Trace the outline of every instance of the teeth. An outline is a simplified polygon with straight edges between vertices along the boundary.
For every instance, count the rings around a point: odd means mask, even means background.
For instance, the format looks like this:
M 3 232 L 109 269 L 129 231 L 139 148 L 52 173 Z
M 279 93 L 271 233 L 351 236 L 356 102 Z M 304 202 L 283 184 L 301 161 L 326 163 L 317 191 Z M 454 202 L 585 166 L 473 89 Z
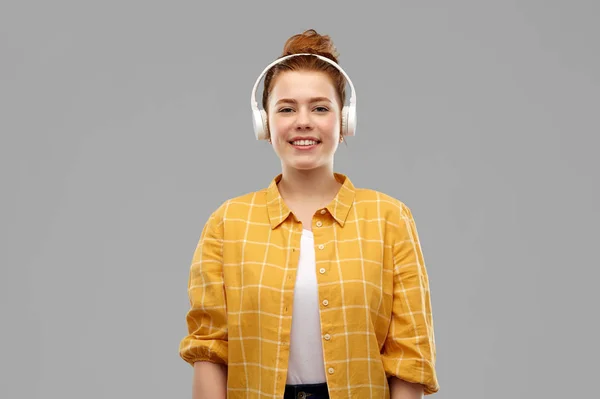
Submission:
M 293 145 L 304 146 L 316 145 L 318 143 L 317 141 L 309 140 L 299 140 L 297 141 L 293 141 L 292 143 Z

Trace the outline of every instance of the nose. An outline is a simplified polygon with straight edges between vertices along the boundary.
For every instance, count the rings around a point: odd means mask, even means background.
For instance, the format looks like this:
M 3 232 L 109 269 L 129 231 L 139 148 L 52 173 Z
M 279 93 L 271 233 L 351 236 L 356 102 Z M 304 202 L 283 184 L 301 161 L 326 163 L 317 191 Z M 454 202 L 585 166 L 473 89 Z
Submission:
M 313 126 L 312 125 L 310 114 L 310 111 L 305 109 L 306 108 L 302 107 L 298 110 L 297 114 L 296 123 L 296 128 L 299 129 L 309 129 Z

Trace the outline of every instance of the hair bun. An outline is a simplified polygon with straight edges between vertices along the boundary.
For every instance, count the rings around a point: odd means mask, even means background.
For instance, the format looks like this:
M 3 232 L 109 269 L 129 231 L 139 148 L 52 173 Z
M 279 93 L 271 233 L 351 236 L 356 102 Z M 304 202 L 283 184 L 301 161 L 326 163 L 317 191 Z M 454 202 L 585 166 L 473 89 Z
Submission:
M 284 56 L 301 53 L 306 53 L 317 54 L 329 58 L 337 63 L 338 61 L 339 54 L 329 35 L 322 35 L 318 33 L 313 29 L 309 29 L 300 34 L 292 35 L 286 42 L 281 56 Z

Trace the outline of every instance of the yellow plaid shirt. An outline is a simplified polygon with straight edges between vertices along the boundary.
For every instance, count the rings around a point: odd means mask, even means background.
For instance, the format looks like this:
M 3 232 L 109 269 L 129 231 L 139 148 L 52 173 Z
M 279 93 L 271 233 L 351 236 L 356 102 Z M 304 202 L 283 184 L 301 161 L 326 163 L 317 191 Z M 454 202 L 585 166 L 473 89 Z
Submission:
M 436 355 L 429 283 L 415 224 L 410 209 L 400 201 L 376 190 L 355 188 L 347 176 L 336 172 L 335 177 L 343 185 L 334 200 L 314 214 L 312 225 L 314 238 L 322 336 L 329 338 L 322 341 L 327 382 L 331 398 L 390 398 L 388 376 L 394 376 L 407 381 L 423 384 L 426 395 L 439 390 L 435 369 Z M 179 354 L 186 362 L 207 361 L 226 364 L 228 368 L 228 398 L 282 398 L 285 387 L 289 350 L 295 278 L 303 226 L 283 201 L 277 187 L 282 175 L 277 175 L 267 188 L 227 200 L 211 214 L 202 231 L 190 268 L 188 288 L 190 307 L 186 317 L 188 333 L 180 342 Z

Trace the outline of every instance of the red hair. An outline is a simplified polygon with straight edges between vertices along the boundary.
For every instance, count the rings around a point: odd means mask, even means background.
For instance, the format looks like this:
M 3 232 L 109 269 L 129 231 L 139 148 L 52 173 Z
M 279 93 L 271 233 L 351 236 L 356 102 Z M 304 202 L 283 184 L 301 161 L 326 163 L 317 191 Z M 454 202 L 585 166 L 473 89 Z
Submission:
M 346 98 L 346 82 L 345 78 L 341 72 L 333 66 L 315 57 L 309 56 L 299 56 L 293 57 L 273 66 L 265 75 L 264 82 L 264 88 L 262 98 L 262 105 L 266 112 L 270 93 L 277 76 L 281 73 L 287 71 L 320 71 L 324 72 L 329 76 L 336 91 L 340 102 L 340 109 L 344 105 Z M 286 42 L 282 53 L 279 58 L 289 55 L 301 53 L 306 53 L 317 54 L 328 58 L 337 63 L 339 54 L 332 41 L 328 35 L 320 35 L 313 29 L 309 29 L 300 34 L 293 35 Z

